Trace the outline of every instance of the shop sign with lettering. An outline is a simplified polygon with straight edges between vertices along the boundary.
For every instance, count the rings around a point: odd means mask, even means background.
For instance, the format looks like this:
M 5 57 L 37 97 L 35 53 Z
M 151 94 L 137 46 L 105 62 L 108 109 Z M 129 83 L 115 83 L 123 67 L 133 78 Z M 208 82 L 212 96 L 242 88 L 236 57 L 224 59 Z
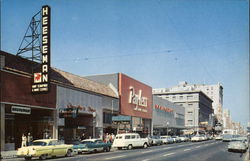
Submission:
M 147 112 L 147 100 L 148 100 L 147 98 L 142 96 L 142 90 L 139 90 L 137 95 L 134 88 L 134 87 L 131 86 L 130 88 L 129 101 L 130 104 L 134 104 L 135 105 L 134 110 L 136 111 Z
M 155 107 L 154 105 L 155 109 L 159 109 L 166 112 L 173 112 L 173 109 L 166 107 L 156 104 L 155 103 Z
M 34 93 L 49 92 L 50 80 L 49 69 L 50 71 L 50 21 L 51 23 L 50 16 L 50 7 L 46 5 L 47 6 L 43 6 L 41 11 L 42 15 L 42 21 L 41 19 L 42 29 L 42 41 L 41 53 L 42 61 L 41 68 L 40 72 L 36 73 L 34 73 L 34 78 L 32 86 L 32 92 Z
M 30 115 L 31 113 L 31 108 L 25 107 L 16 106 L 12 106 L 11 108 L 11 112 L 14 113 L 21 114 L 25 114 Z

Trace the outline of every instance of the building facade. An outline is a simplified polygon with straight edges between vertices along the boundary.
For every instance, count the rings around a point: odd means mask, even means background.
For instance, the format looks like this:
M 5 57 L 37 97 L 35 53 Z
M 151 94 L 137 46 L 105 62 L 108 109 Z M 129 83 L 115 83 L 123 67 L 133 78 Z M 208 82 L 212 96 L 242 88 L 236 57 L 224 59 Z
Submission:
M 173 135 L 180 134 L 181 132 L 181 130 L 185 129 L 185 108 L 183 107 L 168 101 L 167 100 L 160 97 L 154 96 L 153 97 L 153 116 L 152 120 L 153 132 L 154 135 Z
M 158 96 L 168 100 L 169 101 L 181 106 L 185 107 L 185 127 L 193 130 L 196 131 L 200 128 L 204 126 L 208 126 L 208 124 L 210 121 L 211 116 L 213 113 L 212 104 L 212 100 L 202 92 L 200 91 L 183 91 L 169 92 L 165 90 L 163 91 L 153 90 L 153 95 Z
M 213 100 L 212 106 L 214 110 L 214 113 L 216 117 L 218 120 L 218 122 L 223 123 L 223 116 L 222 118 L 223 112 L 223 87 L 220 83 L 212 85 L 198 84 L 188 84 L 188 83 L 184 81 L 185 82 L 180 82 L 179 85 L 168 88 L 161 88 L 153 89 L 153 91 L 158 93 L 167 91 L 167 92 L 186 91 L 201 91 Z
M 114 124 L 118 125 L 117 133 L 130 132 L 137 132 L 143 136 L 147 136 L 147 135 L 152 133 L 152 88 L 149 86 L 126 75 L 121 73 L 117 73 L 113 74 L 107 74 L 103 75 L 87 76 L 86 78 L 90 79 L 103 84 L 111 86 L 119 93 L 120 115 L 112 118 Z
M 1 150 L 13 150 L 19 148 L 21 144 L 21 136 L 30 133 L 34 139 L 48 138 L 63 139 L 69 141 L 78 137 L 83 133 L 85 133 L 87 137 L 102 137 L 103 132 L 113 132 L 117 127 L 112 125 L 112 116 L 118 115 L 119 111 L 119 105 L 118 94 L 110 87 L 87 79 L 76 75 L 53 68 L 50 71 L 50 81 L 49 92 L 32 94 L 33 73 L 41 66 L 37 63 L 2 51 L 0 53 L 0 100 L 1 108 L 0 112 L 1 118 Z

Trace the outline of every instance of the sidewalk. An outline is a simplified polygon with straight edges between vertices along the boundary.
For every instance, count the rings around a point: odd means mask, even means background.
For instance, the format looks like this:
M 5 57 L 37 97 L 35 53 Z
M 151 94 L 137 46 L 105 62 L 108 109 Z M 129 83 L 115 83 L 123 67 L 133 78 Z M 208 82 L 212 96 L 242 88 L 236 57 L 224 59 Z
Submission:
M 2 159 L 8 159 L 15 158 L 17 153 L 17 151 L 1 151 L 1 155 Z

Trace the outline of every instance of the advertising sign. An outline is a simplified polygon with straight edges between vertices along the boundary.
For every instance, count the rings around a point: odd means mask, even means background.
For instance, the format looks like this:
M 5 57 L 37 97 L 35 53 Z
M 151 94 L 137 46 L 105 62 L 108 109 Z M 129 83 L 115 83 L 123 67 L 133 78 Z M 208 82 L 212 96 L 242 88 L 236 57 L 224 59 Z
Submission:
M 49 77 L 50 63 L 50 20 L 50 7 L 46 5 L 47 6 L 43 6 L 41 11 L 42 15 L 41 23 L 42 25 L 42 45 L 41 49 L 42 57 L 41 71 L 37 73 L 34 73 L 34 78 L 32 86 L 32 92 L 34 93 L 47 92 L 49 91 L 50 81 Z
M 22 114 L 30 115 L 31 113 L 31 109 L 27 107 L 16 106 L 12 106 L 11 108 L 11 112 L 13 113 Z
M 124 115 L 150 119 L 152 118 L 152 88 L 149 86 L 145 84 L 127 76 L 123 74 L 119 73 L 119 89 L 121 114 Z

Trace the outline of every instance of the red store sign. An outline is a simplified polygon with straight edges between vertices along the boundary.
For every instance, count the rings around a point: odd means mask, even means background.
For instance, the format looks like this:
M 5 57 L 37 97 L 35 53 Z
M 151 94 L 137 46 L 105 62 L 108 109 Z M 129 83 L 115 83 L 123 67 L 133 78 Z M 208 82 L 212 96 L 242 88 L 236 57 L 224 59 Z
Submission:
M 154 108 L 157 109 L 159 109 L 166 112 L 173 112 L 173 109 L 166 107 L 155 104 Z
M 119 85 L 120 105 L 120 110 L 122 115 L 125 115 L 138 117 L 151 119 L 152 117 L 152 88 L 149 86 L 138 81 L 123 74 L 119 73 Z

